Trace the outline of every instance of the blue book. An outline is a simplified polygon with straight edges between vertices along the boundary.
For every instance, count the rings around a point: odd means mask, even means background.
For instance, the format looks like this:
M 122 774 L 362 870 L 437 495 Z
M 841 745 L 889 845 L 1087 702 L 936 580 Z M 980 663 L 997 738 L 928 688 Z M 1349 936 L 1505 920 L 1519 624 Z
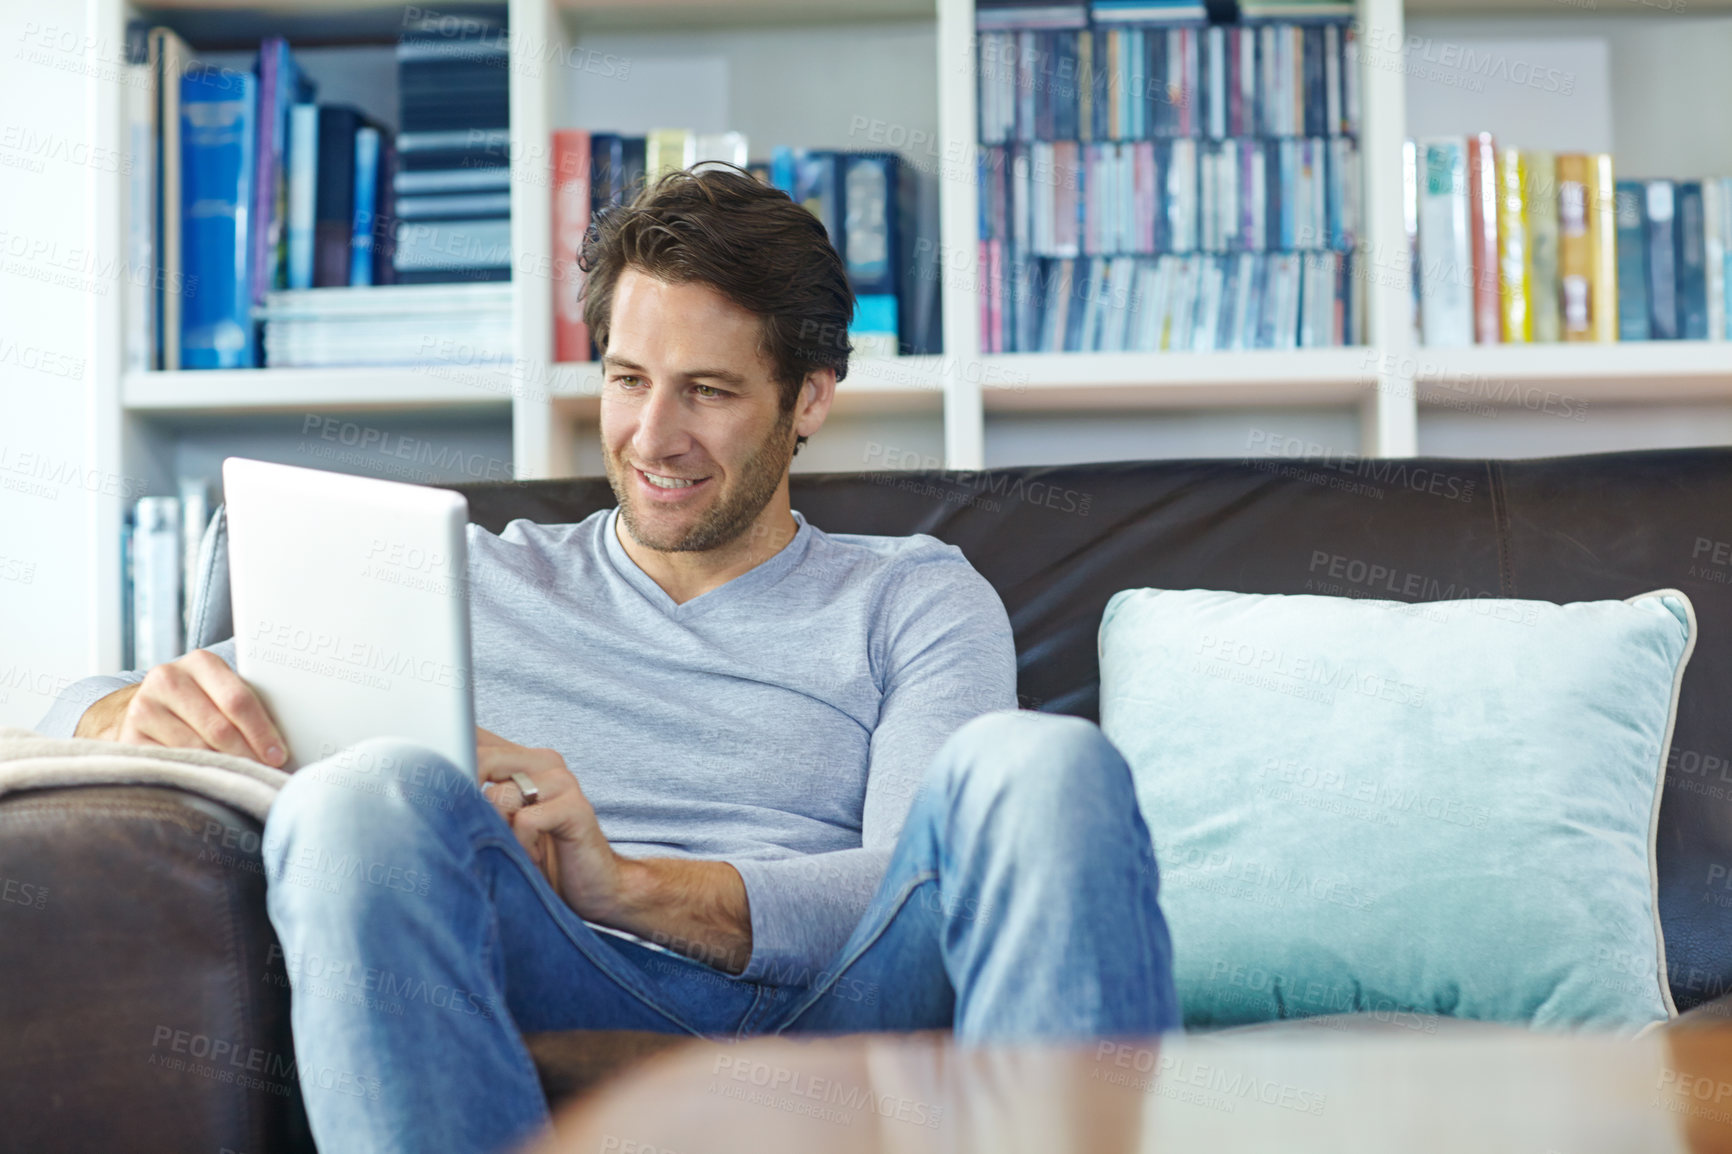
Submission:
M 896 295 L 897 287 L 898 255 L 901 237 L 898 195 L 901 183 L 899 157 L 890 153 L 848 154 L 843 155 L 842 238 L 837 247 L 842 252 L 851 285 L 857 295 Z
M 381 137 L 378 128 L 362 127 L 356 131 L 354 159 L 355 174 L 354 201 L 351 236 L 349 286 L 370 286 L 373 282 L 374 232 L 378 214 L 378 179 Z
M 1678 322 L 1676 267 L 1677 252 L 1674 184 L 1667 180 L 1646 181 L 1646 224 L 1650 329 L 1650 339 L 1678 339 L 1680 332 Z
M 1676 227 L 1674 235 L 1676 247 L 1675 268 L 1679 338 L 1689 340 L 1703 340 L 1708 338 L 1708 323 L 1705 221 L 1702 188 L 1700 181 L 1682 181 L 1675 185 Z
M 313 287 L 314 265 L 314 221 L 316 194 L 319 117 L 316 104 L 295 104 L 290 113 L 287 160 L 286 280 L 288 289 L 309 289 Z
M 1644 208 L 1646 194 L 1644 185 L 1638 181 L 1617 181 L 1615 187 L 1615 212 L 1617 251 L 1619 341 L 1637 341 L 1650 339 L 1646 227 Z
M 181 317 L 181 367 L 191 369 L 252 367 L 256 362 L 257 343 L 251 313 L 250 244 L 249 221 L 255 175 L 254 152 L 257 112 L 257 79 L 249 74 L 196 68 L 181 78 L 182 189 L 182 263 L 187 286 Z
M 288 140 L 290 109 L 294 103 L 311 100 L 315 86 L 303 75 L 284 38 L 272 36 L 261 42 L 256 69 L 259 82 L 257 137 L 255 147 L 255 176 L 252 200 L 252 228 L 251 279 L 254 305 L 262 304 L 266 293 L 287 286 Z

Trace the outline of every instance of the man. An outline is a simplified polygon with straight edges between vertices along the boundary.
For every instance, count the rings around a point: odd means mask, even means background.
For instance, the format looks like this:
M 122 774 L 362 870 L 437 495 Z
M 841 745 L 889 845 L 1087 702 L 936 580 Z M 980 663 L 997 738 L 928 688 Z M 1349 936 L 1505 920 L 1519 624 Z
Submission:
M 521 1032 L 593 1026 L 722 1035 L 953 1027 L 965 1042 L 1143 1035 L 1175 1027 L 1178 1018 L 1154 858 L 1123 758 L 1086 720 L 1016 711 L 1013 638 L 1001 601 L 956 548 L 931 539 L 825 534 L 790 508 L 788 470 L 798 445 L 822 426 L 847 365 L 853 293 L 820 223 L 786 196 L 733 169 L 673 174 L 600 222 L 584 244 L 585 317 L 605 358 L 600 426 L 616 507 L 569 526 L 514 522 L 498 535 L 469 526 L 480 789 L 429 749 L 381 738 L 300 770 L 275 801 L 264 836 L 270 908 L 292 984 L 296 1056 L 315 1136 L 323 1150 L 502 1150 L 544 1126 L 547 1110 Z M 281 764 L 282 737 L 232 666 L 232 641 L 154 669 L 81 712 L 79 735 L 215 749 Z M 103 686 L 79 683 L 62 704 L 75 717 Z

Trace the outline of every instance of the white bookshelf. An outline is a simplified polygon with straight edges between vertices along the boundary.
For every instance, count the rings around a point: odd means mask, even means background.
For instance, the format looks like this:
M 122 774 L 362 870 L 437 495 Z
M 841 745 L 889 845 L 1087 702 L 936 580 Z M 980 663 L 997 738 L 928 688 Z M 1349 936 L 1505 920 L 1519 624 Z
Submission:
M 861 115 L 929 132 L 940 150 L 971 159 L 976 145 L 973 0 L 508 0 L 512 55 L 514 333 L 518 361 L 508 372 L 459 366 L 127 374 L 119 359 L 122 293 L 97 296 L 90 438 L 94 459 L 119 462 L 125 475 L 154 474 L 185 432 L 230 420 L 290 428 L 295 413 L 352 413 L 381 424 L 425 418 L 474 423 L 484 440 L 506 430 L 518 478 L 598 473 L 596 366 L 551 363 L 552 301 L 544 270 L 551 247 L 547 147 L 557 127 L 641 127 L 583 123 L 585 82 L 568 63 L 592 48 L 630 51 L 637 67 L 699 56 L 734 74 L 730 111 L 759 154 L 773 144 L 868 148 L 850 128 Z M 996 424 L 1027 446 L 1031 421 L 1049 419 L 1053 428 L 1100 428 L 1100 421 L 1169 422 L 1154 445 L 1183 445 L 1183 420 L 1347 430 L 1341 450 L 1395 457 L 1420 451 L 1423 425 L 1451 407 L 1450 381 L 1506 398 L 1539 387 L 1609 407 L 1732 404 L 1732 344 L 1681 343 L 1420 349 L 1411 344 L 1407 286 L 1387 261 L 1369 283 L 1366 348 L 1205 354 L 981 354 L 972 272 L 978 210 L 972 163 L 936 165 L 935 202 L 926 206 L 945 258 L 942 356 L 854 361 L 827 427 L 795 463 L 798 468 L 874 468 L 874 447 L 904 446 L 894 459 L 970 470 L 1007 459 L 990 445 Z M 1408 131 L 1407 83 L 1398 64 L 1374 47 L 1405 41 L 1408 18 L 1490 28 L 1514 10 L 1533 28 L 1680 38 L 1732 31 L 1732 1 L 1691 0 L 1689 18 L 1620 0 L 1592 12 L 1543 0 L 1517 5 L 1471 0 L 1359 0 L 1359 23 L 1371 32 L 1362 64 L 1365 242 L 1372 254 L 1405 253 L 1399 156 Z M 229 53 L 263 31 L 307 36 L 327 24 L 355 42 L 389 45 L 401 11 L 371 0 L 324 0 L 292 10 L 265 0 L 164 0 L 135 8 L 120 0 L 91 0 L 91 39 L 112 54 L 131 16 L 219 35 Z M 123 510 L 119 498 L 99 502 L 88 530 L 96 553 L 95 616 L 107 667 L 118 662 L 119 526 Z M 124 178 L 94 173 L 90 234 L 66 242 L 123 252 Z M 120 151 L 125 127 L 120 85 L 94 85 L 93 143 Z M 693 107 L 685 121 L 694 124 L 713 110 Z

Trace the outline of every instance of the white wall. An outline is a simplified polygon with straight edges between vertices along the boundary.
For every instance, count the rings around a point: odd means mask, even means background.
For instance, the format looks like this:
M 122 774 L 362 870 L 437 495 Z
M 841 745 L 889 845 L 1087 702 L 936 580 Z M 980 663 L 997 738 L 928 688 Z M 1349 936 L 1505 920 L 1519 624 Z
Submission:
M 113 75 L 85 75 L 83 5 L 0 3 L 0 40 L 7 62 L 0 69 L 0 316 L 0 724 L 33 726 L 62 684 L 96 669 L 91 553 L 97 492 L 104 483 L 122 483 L 115 461 L 94 459 L 86 421 L 93 378 L 92 320 L 97 299 L 121 292 L 121 281 L 109 263 L 116 255 L 90 250 L 93 181 L 113 179 L 114 156 L 91 154 L 93 95 L 114 84 Z M 98 62 L 114 68 L 122 48 L 117 44 L 97 49 Z

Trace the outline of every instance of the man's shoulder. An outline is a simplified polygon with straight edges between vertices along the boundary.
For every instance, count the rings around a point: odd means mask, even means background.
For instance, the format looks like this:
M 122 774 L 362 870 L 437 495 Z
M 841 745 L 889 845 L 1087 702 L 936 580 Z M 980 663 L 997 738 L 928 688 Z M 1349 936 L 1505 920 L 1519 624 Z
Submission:
M 824 558 L 826 567 L 848 573 L 854 579 L 866 579 L 893 593 L 898 600 L 924 600 L 941 597 L 960 588 L 976 594 L 992 587 L 973 566 L 959 547 L 923 533 L 899 536 L 820 532 L 815 539 L 816 553 Z
M 512 519 L 496 533 L 473 521 L 467 525 L 467 540 L 471 550 L 500 556 L 568 553 L 595 543 L 612 509 L 600 509 L 577 522 L 557 523 L 543 523 L 521 518 Z

